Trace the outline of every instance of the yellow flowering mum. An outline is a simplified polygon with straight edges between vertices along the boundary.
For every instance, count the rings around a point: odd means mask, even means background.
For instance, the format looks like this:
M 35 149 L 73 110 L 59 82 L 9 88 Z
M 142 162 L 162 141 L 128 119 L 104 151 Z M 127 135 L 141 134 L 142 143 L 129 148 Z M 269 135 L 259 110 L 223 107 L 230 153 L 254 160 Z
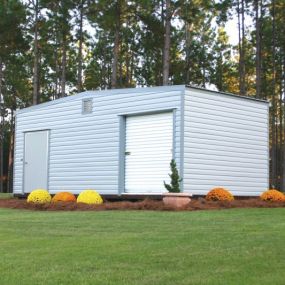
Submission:
M 31 192 L 28 197 L 27 200 L 28 203 L 35 203 L 39 204 L 50 203 L 51 201 L 51 196 L 48 192 L 47 190 L 41 189 L 36 189 Z
M 274 189 L 270 189 L 270 190 L 263 192 L 261 196 L 260 197 L 262 200 L 267 201 L 274 201 L 285 202 L 285 195 L 279 191 Z
M 103 200 L 99 193 L 93 190 L 85 190 L 81 192 L 77 198 L 77 203 L 94 204 L 102 204 L 103 202 Z

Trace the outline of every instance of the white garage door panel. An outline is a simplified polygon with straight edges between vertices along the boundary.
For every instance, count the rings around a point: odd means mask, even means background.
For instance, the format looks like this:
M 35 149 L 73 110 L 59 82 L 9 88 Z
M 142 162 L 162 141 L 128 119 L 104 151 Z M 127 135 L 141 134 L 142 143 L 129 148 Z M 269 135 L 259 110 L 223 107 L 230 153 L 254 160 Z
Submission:
M 139 116 L 128 117 L 126 121 L 126 153 L 127 153 L 125 161 L 125 192 L 130 193 L 161 193 L 165 191 L 163 181 L 169 181 L 168 173 L 170 172 L 169 165 L 172 158 L 173 138 L 173 113 L 167 113 Z

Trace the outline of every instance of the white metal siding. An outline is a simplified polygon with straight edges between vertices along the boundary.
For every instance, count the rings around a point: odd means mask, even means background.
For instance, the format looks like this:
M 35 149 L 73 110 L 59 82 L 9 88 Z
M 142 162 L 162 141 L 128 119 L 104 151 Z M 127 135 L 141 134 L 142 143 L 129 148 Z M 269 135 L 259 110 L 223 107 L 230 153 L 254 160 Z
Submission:
M 96 189 L 102 194 L 118 194 L 119 152 L 119 127 L 120 115 L 124 115 L 164 110 L 176 109 L 175 126 L 175 138 L 177 145 L 175 152 L 179 166 L 180 150 L 180 111 L 182 86 L 173 86 L 175 87 L 148 88 L 119 90 L 111 90 L 96 92 L 87 92 L 26 109 L 17 113 L 17 117 L 15 154 L 14 193 L 23 193 L 23 176 L 22 165 L 24 138 L 23 132 L 35 130 L 50 129 L 49 185 L 49 192 L 54 193 L 61 191 L 70 191 L 77 194 L 84 189 L 89 188 Z M 82 98 L 93 98 L 93 109 L 92 114 L 82 114 Z
M 200 90 L 191 89 L 186 91 L 185 98 L 184 123 L 184 191 L 203 195 L 213 188 L 219 186 L 228 188 L 234 195 L 247 196 L 253 196 L 258 195 L 268 188 L 268 104 L 261 102 Z
M 165 192 L 163 181 L 169 182 L 169 164 L 172 158 L 173 136 L 173 113 L 163 113 L 159 114 L 126 117 L 126 147 L 125 168 L 125 191 L 128 193 L 161 193 Z

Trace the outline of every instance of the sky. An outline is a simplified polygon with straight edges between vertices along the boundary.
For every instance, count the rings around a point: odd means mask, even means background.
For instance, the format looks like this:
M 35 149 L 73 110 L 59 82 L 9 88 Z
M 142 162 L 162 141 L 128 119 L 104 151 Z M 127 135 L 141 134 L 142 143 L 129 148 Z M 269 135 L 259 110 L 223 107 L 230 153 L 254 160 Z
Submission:
M 238 41 L 238 28 L 236 19 L 231 19 L 233 20 L 228 21 L 225 26 L 225 29 L 229 37 L 229 40 L 232 45 L 237 45 Z
M 229 42 L 233 45 L 237 45 L 238 43 L 238 19 L 239 18 L 235 17 L 234 18 L 228 21 L 225 26 L 225 29 L 229 37 Z M 245 15 L 245 27 L 251 30 L 252 28 L 253 23 L 251 18 L 247 15 Z

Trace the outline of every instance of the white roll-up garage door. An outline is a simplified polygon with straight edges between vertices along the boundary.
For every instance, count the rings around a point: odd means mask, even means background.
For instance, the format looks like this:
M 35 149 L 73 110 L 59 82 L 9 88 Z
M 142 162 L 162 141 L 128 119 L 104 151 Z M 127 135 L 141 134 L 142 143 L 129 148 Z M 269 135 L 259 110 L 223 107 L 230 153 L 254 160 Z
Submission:
M 173 115 L 172 111 L 167 113 L 162 113 L 149 115 L 133 116 L 127 117 L 126 122 L 126 136 L 125 169 L 125 192 L 130 193 L 138 193 L 142 194 L 147 193 L 162 193 L 166 191 L 164 187 L 163 181 L 169 182 L 169 178 L 168 174 L 170 171 L 169 164 L 172 158 L 173 138 Z

